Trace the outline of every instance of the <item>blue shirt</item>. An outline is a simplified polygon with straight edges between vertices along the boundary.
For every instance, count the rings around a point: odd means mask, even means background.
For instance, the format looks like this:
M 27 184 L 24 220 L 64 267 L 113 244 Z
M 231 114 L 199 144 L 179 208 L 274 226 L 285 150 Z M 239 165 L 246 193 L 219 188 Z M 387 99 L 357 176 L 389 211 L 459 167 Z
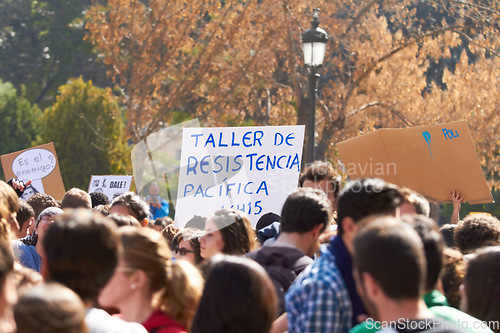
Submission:
M 168 201 L 164 200 L 166 199 L 159 198 L 161 204 L 161 208 L 158 208 L 151 205 L 149 205 L 150 211 L 150 216 L 153 221 L 157 218 L 165 217 L 168 216 L 169 212 L 169 206 Z M 146 199 L 146 202 L 149 197 L 149 195 Z
M 331 251 L 328 249 L 322 249 L 321 255 L 317 260 L 306 268 L 297 278 L 289 289 L 285 297 L 285 306 L 288 317 L 288 331 L 305 333 L 309 332 L 322 333 L 347 333 L 351 329 L 352 323 L 352 307 L 348 291 Z
M 17 240 L 13 240 L 12 243 L 13 251 L 16 258 L 22 266 L 32 269 L 38 272 L 41 272 L 41 258 L 36 250 L 35 246 L 31 245 L 27 245 Z

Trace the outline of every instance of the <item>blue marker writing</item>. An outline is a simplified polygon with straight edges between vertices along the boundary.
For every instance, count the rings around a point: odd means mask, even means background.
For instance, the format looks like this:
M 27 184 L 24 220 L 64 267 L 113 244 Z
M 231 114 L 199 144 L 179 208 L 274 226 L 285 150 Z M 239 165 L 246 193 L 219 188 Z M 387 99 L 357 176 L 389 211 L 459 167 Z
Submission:
M 424 131 L 423 133 L 422 131 L 422 134 L 424 138 L 428 145 L 429 150 L 432 160 L 433 158 L 430 145 L 431 145 L 431 136 L 429 132 L 428 131 Z

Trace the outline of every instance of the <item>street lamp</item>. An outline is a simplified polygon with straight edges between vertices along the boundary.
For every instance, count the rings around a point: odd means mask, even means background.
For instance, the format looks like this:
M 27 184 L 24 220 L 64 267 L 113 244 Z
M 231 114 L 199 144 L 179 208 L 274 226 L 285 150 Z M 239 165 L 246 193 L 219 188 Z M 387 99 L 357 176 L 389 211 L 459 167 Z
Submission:
M 304 63 L 309 69 L 309 89 L 308 96 L 310 104 L 310 108 L 307 120 L 307 138 L 308 143 L 307 150 L 307 163 L 312 163 L 315 158 L 314 154 L 315 146 L 315 115 L 317 86 L 317 82 L 320 75 L 317 72 L 318 68 L 322 66 L 326 50 L 326 44 L 328 39 L 328 35 L 323 29 L 319 28 L 319 8 L 314 9 L 313 18 L 311 22 L 311 28 L 305 31 L 302 36 L 302 40 L 304 56 Z

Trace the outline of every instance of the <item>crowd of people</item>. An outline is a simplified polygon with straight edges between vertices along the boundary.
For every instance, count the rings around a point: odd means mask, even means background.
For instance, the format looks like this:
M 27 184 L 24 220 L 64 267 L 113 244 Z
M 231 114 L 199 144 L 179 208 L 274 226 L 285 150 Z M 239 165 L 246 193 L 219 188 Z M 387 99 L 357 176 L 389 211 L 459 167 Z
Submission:
M 159 197 L 158 183 L 150 184 L 150 196 L 143 198 L 132 192 L 126 192 L 110 201 L 101 192 L 90 193 L 74 188 L 67 191 L 60 202 L 44 192 L 34 194 L 25 201 L 22 197 L 24 185 L 19 181 L 0 182 L 0 332 L 51 332 L 224 333 L 332 332 L 336 333 L 409 332 L 447 332 L 500 333 L 500 220 L 486 213 L 470 214 L 461 221 L 458 213 L 463 196 L 455 190 L 450 191 L 454 212 L 450 223 L 439 227 L 431 217 L 429 201 L 417 192 L 390 184 L 380 179 L 358 179 L 343 183 L 329 162 L 314 162 L 301 173 L 297 189 L 290 193 L 280 212 L 266 212 L 253 228 L 246 213 L 231 209 L 216 210 L 209 218 L 194 216 L 180 228 L 175 226 L 163 201 Z

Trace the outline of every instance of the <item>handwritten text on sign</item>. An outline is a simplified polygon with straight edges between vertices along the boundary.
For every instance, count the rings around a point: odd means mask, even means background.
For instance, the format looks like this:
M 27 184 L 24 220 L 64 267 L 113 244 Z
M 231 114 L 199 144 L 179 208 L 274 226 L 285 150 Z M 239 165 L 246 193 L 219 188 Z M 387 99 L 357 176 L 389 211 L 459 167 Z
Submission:
M 223 208 L 235 208 L 246 212 L 255 223 L 260 215 L 271 211 L 279 213 L 288 193 L 296 187 L 300 168 L 304 130 L 304 126 L 277 126 L 273 127 L 204 128 L 190 128 L 184 129 L 178 197 L 176 212 L 176 224 L 182 226 L 194 215 L 209 216 L 213 211 Z
M 88 193 L 97 192 L 101 192 L 105 194 L 109 199 L 111 201 L 117 196 L 125 192 L 130 190 L 132 180 L 132 176 L 114 175 L 92 175 L 90 183 Z
M 56 159 L 53 153 L 48 150 L 36 148 L 25 151 L 16 157 L 12 164 L 12 169 L 17 178 L 34 180 L 43 178 L 50 174 L 54 169 L 56 165 Z

